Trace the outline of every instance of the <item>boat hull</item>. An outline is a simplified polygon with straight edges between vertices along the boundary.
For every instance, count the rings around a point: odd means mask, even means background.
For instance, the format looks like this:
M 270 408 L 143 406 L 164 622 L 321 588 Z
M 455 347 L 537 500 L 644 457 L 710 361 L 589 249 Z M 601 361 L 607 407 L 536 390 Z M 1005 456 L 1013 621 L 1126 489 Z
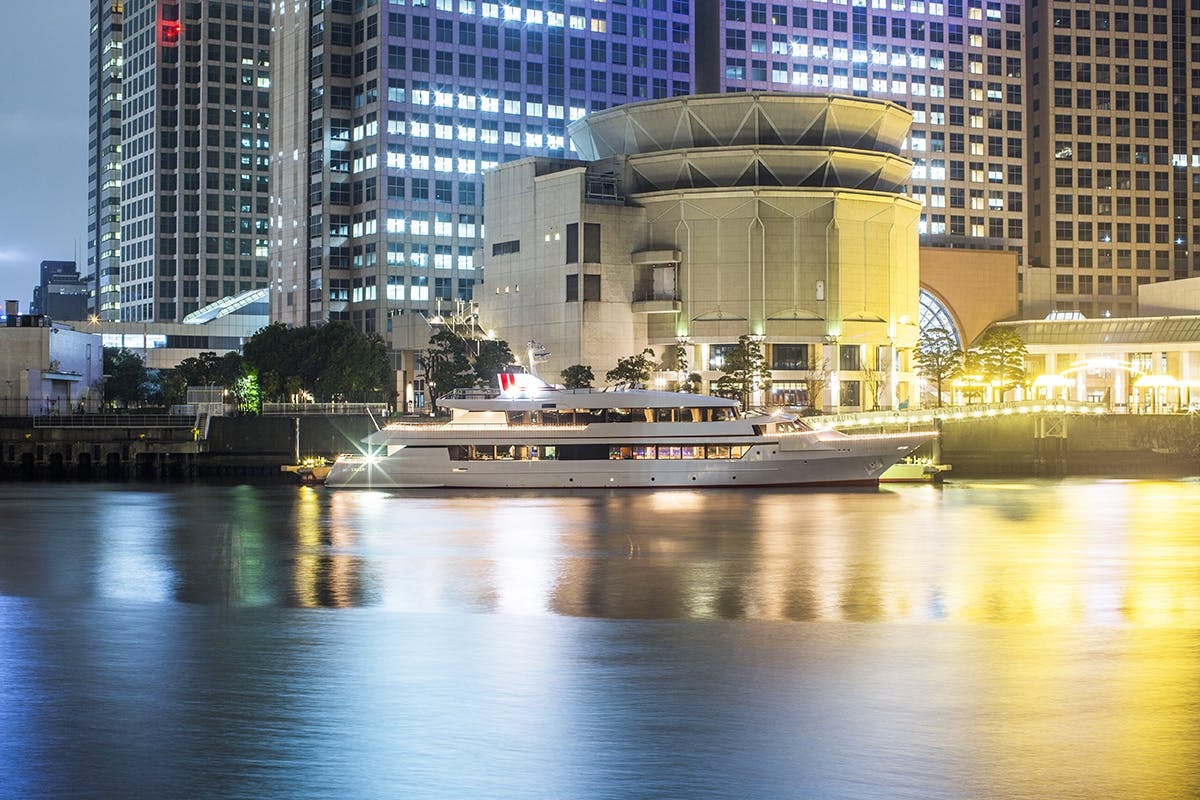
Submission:
M 327 486 L 354 488 L 625 488 L 834 485 L 875 485 L 884 471 L 928 439 L 922 435 L 916 435 L 847 444 L 836 449 L 812 449 L 790 450 L 774 442 L 753 446 L 742 458 L 733 460 L 535 460 L 451 461 L 444 447 L 403 448 L 389 456 L 372 461 L 343 457 L 335 463 L 326 480 Z

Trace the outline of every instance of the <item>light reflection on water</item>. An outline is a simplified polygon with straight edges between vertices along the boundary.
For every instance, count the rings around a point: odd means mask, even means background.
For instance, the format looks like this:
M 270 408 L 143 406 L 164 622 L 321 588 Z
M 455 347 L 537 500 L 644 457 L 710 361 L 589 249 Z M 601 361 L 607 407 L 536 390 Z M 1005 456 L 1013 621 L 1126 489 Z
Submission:
M 419 797 L 815 797 L 1196 797 L 1200 790 L 1200 491 L 1187 482 L 984 483 L 847 492 L 668 491 L 532 494 L 332 492 L 312 487 L 0 487 L 0 743 L 0 796 Z

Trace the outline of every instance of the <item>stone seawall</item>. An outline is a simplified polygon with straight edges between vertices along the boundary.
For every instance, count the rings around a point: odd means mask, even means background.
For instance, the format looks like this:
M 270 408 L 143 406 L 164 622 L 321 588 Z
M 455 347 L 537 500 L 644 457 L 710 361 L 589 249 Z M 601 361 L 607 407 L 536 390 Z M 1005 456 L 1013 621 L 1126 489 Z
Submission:
M 953 465 L 950 477 L 1053 476 L 1078 475 L 1126 477 L 1172 477 L 1200 475 L 1200 418 L 1196 415 L 1026 415 L 964 420 L 946 420 L 943 425 L 941 462 Z
M 281 466 L 307 456 L 333 457 L 342 452 L 354 451 L 365 436 L 376 429 L 369 416 L 345 415 L 288 417 L 216 417 L 210 421 L 206 438 L 199 438 L 193 428 L 159 426 L 132 415 L 120 423 L 91 426 L 37 426 L 29 417 L 0 419 L 0 480 L 88 480 L 225 478 L 294 480 L 278 471 Z

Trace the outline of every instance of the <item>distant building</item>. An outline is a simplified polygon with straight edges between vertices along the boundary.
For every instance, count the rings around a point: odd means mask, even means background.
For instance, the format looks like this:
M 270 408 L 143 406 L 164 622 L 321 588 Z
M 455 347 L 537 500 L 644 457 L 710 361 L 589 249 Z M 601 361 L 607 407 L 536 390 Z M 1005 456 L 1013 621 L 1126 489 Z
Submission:
M 102 322 L 94 326 L 75 326 L 99 334 L 104 348 L 123 348 L 140 355 L 149 369 L 171 369 L 188 358 L 197 357 L 204 352 L 213 352 L 219 355 L 242 351 L 245 341 L 268 324 L 267 290 L 263 288 L 222 299 L 189 315 L 179 322 L 138 323 L 134 322 Z
M 30 313 L 36 315 L 43 315 L 55 320 L 82 320 L 87 318 L 90 298 L 90 288 L 86 279 L 81 276 L 74 261 L 47 261 L 40 263 L 40 282 L 34 289 Z
M 18 316 L 8 315 L 4 326 L 0 326 L 0 413 L 12 416 L 34 416 L 57 413 L 66 414 L 75 412 L 81 405 L 93 410 L 101 400 L 103 370 L 103 353 L 99 335 L 74 330 L 65 324 L 51 323 L 46 317 L 31 315 Z

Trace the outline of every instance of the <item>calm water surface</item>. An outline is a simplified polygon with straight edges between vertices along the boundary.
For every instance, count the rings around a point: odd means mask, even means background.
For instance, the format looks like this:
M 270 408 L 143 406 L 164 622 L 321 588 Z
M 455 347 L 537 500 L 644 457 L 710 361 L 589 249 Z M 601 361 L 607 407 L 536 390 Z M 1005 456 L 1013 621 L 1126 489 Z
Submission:
M 963 483 L 866 491 L 664 491 L 537 494 L 392 494 L 293 487 L 0 485 L 0 798 L 830 798 L 1196 798 L 1200 789 L 1200 483 L 1180 482 Z

